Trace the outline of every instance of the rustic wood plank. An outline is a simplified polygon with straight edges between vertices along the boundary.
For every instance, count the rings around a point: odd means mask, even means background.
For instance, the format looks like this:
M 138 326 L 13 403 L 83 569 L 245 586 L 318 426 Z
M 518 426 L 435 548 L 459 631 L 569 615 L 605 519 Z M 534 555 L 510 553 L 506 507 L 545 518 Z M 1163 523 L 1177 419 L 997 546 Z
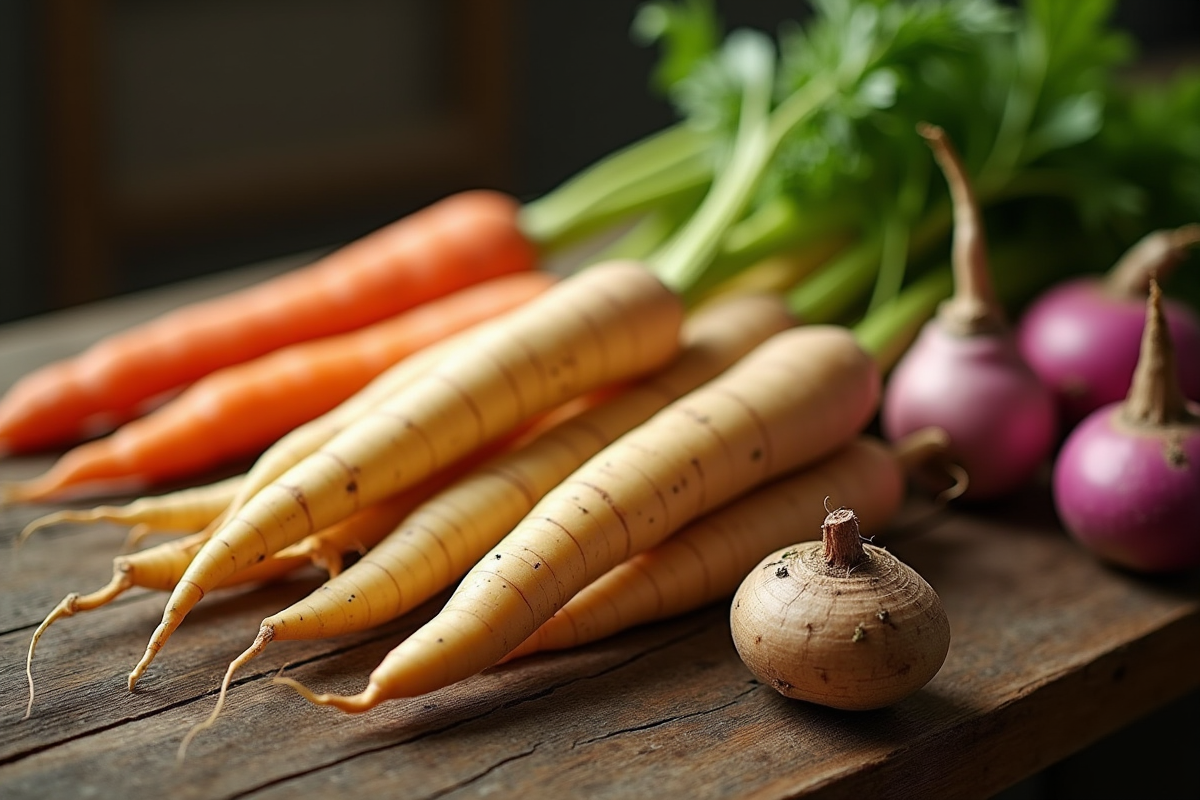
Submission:
M 1188 689 L 1200 675 L 1200 656 L 1179 662 L 1179 642 L 1195 642 L 1200 628 L 1193 583 L 1163 585 L 1116 575 L 1082 557 L 1052 528 L 1024 530 L 996 520 L 954 516 L 930 532 L 894 547 L 903 558 L 934 579 L 956 627 L 946 667 L 925 691 L 889 710 L 849 715 L 785 700 L 754 681 L 732 652 L 722 606 L 571 653 L 541 656 L 504 667 L 424 698 L 390 703 L 375 714 L 352 717 L 308 706 L 264 677 L 286 660 L 298 662 L 288 673 L 314 685 L 337 691 L 354 691 L 394 639 L 343 643 L 315 654 L 310 645 L 280 646 L 236 688 L 222 725 L 199 739 L 179 773 L 194 797 L 312 795 L 339 786 L 385 791 L 399 779 L 422 796 L 495 790 L 620 797 L 652 787 L 656 793 L 719 796 L 751 791 L 760 797 L 783 797 L 820 789 L 827 796 L 858 796 L 887 785 L 905 787 L 893 796 L 985 796 Z M 145 695 L 123 703 L 120 675 L 92 685 L 101 663 L 134 659 L 146 633 L 122 633 L 130 619 L 109 619 L 87 632 L 87 641 L 64 644 L 74 681 L 47 698 L 45 731 L 26 732 L 20 745 L 36 752 L 5 767 L 13 789 L 66 790 L 73 786 L 145 788 L 126 777 L 137 767 L 153 774 L 170 769 L 178 737 L 210 708 L 209 691 L 222 666 L 210 653 L 238 627 L 245 642 L 261 613 L 287 599 L 275 588 L 222 604 L 177 633 Z M 101 707 L 81 738 L 47 747 L 49 740 L 91 706 Z M 159 606 L 154 604 L 140 626 L 152 625 Z M 426 607 L 403 627 L 414 625 L 432 611 Z M 936 764 L 938 769 L 913 770 L 913 763 Z M 2 762 L 13 745 L 5 735 Z M 97 643 L 118 653 L 97 654 Z M 262 755 L 288 752 L 286 761 Z M 13 660 L 5 642 L 3 662 Z
M 725 603 L 570 652 L 540 655 L 495 669 L 426 697 L 392 702 L 358 717 L 312 706 L 270 680 L 280 668 L 317 689 L 354 692 L 390 647 L 435 612 L 443 597 L 380 629 L 327 642 L 276 642 L 238 677 L 222 720 L 195 741 L 181 766 L 174 755 L 185 730 L 208 715 L 223 668 L 253 637 L 259 620 L 315 588 L 321 577 L 311 569 L 276 585 L 215 593 L 189 616 L 132 696 L 123 683 L 162 611 L 163 596 L 140 591 L 104 609 L 61 621 L 45 635 L 34 668 L 39 693 L 31 719 L 21 720 L 26 700 L 24 656 L 33 627 L 66 591 L 96 588 L 106 580 L 125 532 L 116 526 L 49 529 L 12 555 L 11 538 L 42 509 L 0 509 L 0 548 L 5 549 L 0 597 L 0 796 L 15 798 L 61 796 L 127 797 L 160 794 L 167 785 L 178 798 L 307 798 L 347 791 L 421 797 L 512 795 L 571 797 L 986 797 L 1200 685 L 1200 574 L 1148 580 L 1109 569 L 1092 560 L 1060 531 L 1042 486 L 1010 505 L 939 512 L 915 501 L 886 540 L 891 549 L 928 578 L 944 599 L 954 635 L 946 666 L 922 692 L 889 709 L 852 715 L 787 700 L 755 681 L 731 648 Z M 47 464 L 45 458 L 0 462 L 0 479 L 33 473 Z M 89 329 L 79 318 L 59 317 L 79 337 Z M 0 329 L 0 353 L 13 346 L 11 332 Z M 0 381 L 12 376 L 12 362 L 0 361 Z

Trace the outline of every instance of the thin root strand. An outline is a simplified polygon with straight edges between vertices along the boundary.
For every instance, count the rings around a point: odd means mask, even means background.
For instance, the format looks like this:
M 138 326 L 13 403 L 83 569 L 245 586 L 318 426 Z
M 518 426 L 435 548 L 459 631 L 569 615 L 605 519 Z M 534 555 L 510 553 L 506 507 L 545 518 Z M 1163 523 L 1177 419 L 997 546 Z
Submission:
M 181 742 L 177 752 L 177 763 L 182 763 L 185 757 L 187 748 L 198 734 L 214 725 L 224 706 L 229 688 L 235 672 L 262 652 L 274 637 L 274 626 L 264 625 L 260 629 L 252 645 L 229 664 L 221 684 L 215 707 L 207 718 L 190 729 Z
M 32 534 L 39 530 L 64 522 L 86 521 L 79 513 L 71 510 L 65 510 L 52 513 L 38 518 L 26 525 L 15 540 L 14 547 L 19 549 Z
M 28 719 L 31 714 L 35 695 L 34 682 L 32 674 L 32 662 L 37 644 L 42 636 L 51 624 L 61 618 L 73 616 L 82 611 L 92 610 L 111 602 L 131 587 L 133 582 L 129 573 L 119 562 L 115 567 L 113 576 L 108 585 L 95 592 L 85 595 L 70 593 L 52 610 L 34 632 L 27 652 L 26 671 L 29 693 L 26 711 L 22 719 Z
M 371 684 L 360 694 L 348 696 L 329 694 L 317 694 L 294 679 L 280 675 L 272 679 L 273 683 L 290 687 L 311 703 L 316 705 L 331 706 L 348 713 L 362 713 L 374 707 L 378 702 L 375 696 L 377 693 Z

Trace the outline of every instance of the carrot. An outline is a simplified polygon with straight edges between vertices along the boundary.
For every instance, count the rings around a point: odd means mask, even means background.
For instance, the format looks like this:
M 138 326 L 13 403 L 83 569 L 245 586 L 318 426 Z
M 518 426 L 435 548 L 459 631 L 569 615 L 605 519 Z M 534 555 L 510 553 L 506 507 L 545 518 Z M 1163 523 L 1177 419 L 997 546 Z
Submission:
M 331 579 L 307 599 L 264 621 L 253 645 L 229 665 L 221 685 L 216 705 L 207 719 L 193 727 L 181 742 L 177 756 L 182 760 L 189 743 L 198 733 L 214 724 L 222 709 L 233 676 L 238 668 L 260 653 L 274 637 L 272 619 L 294 620 L 297 624 L 289 630 L 297 631 L 303 628 L 303 615 L 310 612 L 321 615 L 334 610 L 333 617 L 344 616 L 344 610 L 335 606 L 342 602 L 353 603 L 358 599 L 370 601 L 367 595 L 340 595 L 332 582 L 339 578 L 342 552 L 326 545 L 326 538 L 339 527 L 349 524 L 369 530 L 369 535 L 360 538 L 362 559 L 369 559 L 381 549 L 380 540 L 395 538 L 399 532 L 407 529 L 423 510 L 439 504 L 433 499 L 427 500 L 414 510 L 412 503 L 404 500 L 410 493 L 404 492 L 359 512 L 327 529 L 319 536 L 312 535 L 276 553 L 272 559 L 304 554 L 318 567 L 326 568 L 325 557 L 332 556 L 333 565 L 327 569 Z M 488 448 L 449 471 L 449 476 L 436 483 L 442 487 L 470 484 L 470 478 L 458 479 L 463 475 L 476 469 L 490 451 L 501 449 L 518 450 L 531 441 L 538 441 L 545 432 L 556 429 L 572 418 L 608 400 L 615 390 L 606 389 L 573 399 L 540 418 L 525 434 L 512 437 L 513 443 L 506 448 Z M 318 622 L 315 628 L 308 628 L 309 636 L 284 636 L 279 638 L 315 638 L 346 633 L 369 626 L 337 627 Z M 443 497 L 455 489 L 442 488 L 433 498 Z M 373 617 L 373 624 L 381 624 L 385 619 Z M 349 537 L 341 536 L 337 543 L 348 541 Z M 407 520 L 405 527 L 396 528 L 402 520 Z
M 129 676 L 130 689 L 192 606 L 226 576 L 363 507 L 414 484 L 513 429 L 527 419 L 590 390 L 655 370 L 677 355 L 683 311 L 679 299 L 651 274 L 632 262 L 608 262 L 577 274 L 503 317 L 503 326 L 488 324 L 488 330 L 349 427 L 253 497 L 216 532 L 177 585 L 143 657 Z
M 514 527 L 540 498 L 597 452 L 674 400 L 711 379 L 770 336 L 792 325 L 779 298 L 757 295 L 715 305 L 686 323 L 682 355 L 667 369 L 650 376 L 608 401 L 546 430 L 521 447 L 501 455 L 425 502 L 393 533 L 344 574 L 293 608 L 305 617 L 285 611 L 264 622 L 269 638 L 314 638 L 331 636 L 375 626 L 416 607 L 462 574 Z M 361 616 L 357 606 L 347 598 L 371 598 Z
M 115 481 L 141 487 L 190 476 L 233 460 L 256 454 L 294 428 L 326 412 L 363 387 L 386 368 L 437 341 L 523 303 L 550 286 L 555 279 L 547 273 L 529 272 L 503 276 L 461 290 L 386 320 L 349 333 L 291 345 L 255 359 L 213 372 L 149 415 L 122 426 L 113 435 L 78 446 L 61 457 L 47 473 L 30 480 L 6 485 L 1 494 L 9 502 L 39 502 L 82 494 Z
M 830 454 L 853 438 L 871 418 L 877 406 L 880 379 L 876 365 L 846 329 L 829 326 L 806 326 L 777 334 L 716 379 L 674 403 L 600 452 L 543 498 L 517 526 L 465 576 L 441 613 L 389 653 L 372 673 L 367 689 L 355 696 L 317 695 L 287 679 L 311 701 L 361 713 L 388 698 L 426 694 L 492 665 L 526 639 L 583 587 L 637 552 L 650 548 L 685 524 L 763 482 Z
M 492 320 L 453 334 L 397 363 L 383 372 L 361 390 L 328 412 L 294 429 L 274 443 L 255 461 L 225 512 L 213 523 L 214 527 L 228 517 L 232 517 L 252 497 L 306 457 L 312 454 L 351 424 L 390 397 L 431 371 L 434 367 L 490 330 Z
M 312 564 L 334 576 L 341 572 L 343 553 L 365 551 L 394 529 L 395 525 L 431 494 L 439 489 L 459 473 L 452 472 L 432 478 L 424 484 L 368 507 L 341 521 L 307 537 L 270 557 L 228 576 L 220 585 L 225 587 L 276 580 L 304 566 Z M 59 619 L 103 607 L 134 587 L 167 592 L 175 588 L 198 553 L 211 536 L 210 532 L 202 531 L 134 553 L 119 556 L 113 559 L 113 576 L 107 585 L 89 594 L 69 593 L 50 613 L 34 632 L 27 655 L 27 675 L 30 693 L 26 717 L 33 704 L 32 660 L 37 643 L 50 625 Z
M 211 484 L 183 489 L 155 496 L 141 498 L 120 506 L 104 505 L 89 509 L 65 509 L 39 517 L 27 525 L 16 540 L 20 545 L 37 530 L 66 522 L 84 523 L 89 522 L 106 522 L 135 526 L 153 531 L 194 533 L 204 528 L 224 510 L 235 494 L 244 476 L 238 475 Z
M 142 658 L 129 675 L 130 689 L 186 614 L 225 573 L 284 546 L 314 527 L 347 514 L 364 500 L 394 491 L 435 467 L 462 456 L 544 402 L 550 407 L 589 387 L 623 379 L 661 367 L 676 351 L 683 300 L 701 291 L 724 234 L 748 207 L 784 135 L 818 110 L 833 93 L 833 85 L 819 82 L 772 108 L 775 62 L 774 47 L 767 37 L 746 30 L 733 46 L 740 63 L 737 79 L 742 94 L 733 146 L 723 169 L 692 216 L 643 264 L 607 261 L 576 274 L 507 319 L 505 323 L 374 410 L 250 499 L 201 552 L 173 594 Z M 620 288 L 630 305 L 618 308 L 606 294 Z
M 819 464 L 780 479 L 700 519 L 653 548 L 636 555 L 585 587 L 503 660 L 507 661 L 538 651 L 569 648 L 592 642 L 635 626 L 679 615 L 732 595 L 746 574 L 767 554 L 799 540 L 820 538 L 826 498 L 839 506 L 854 508 L 864 534 L 881 530 L 898 511 L 904 496 L 906 473 L 935 453 L 945 453 L 948 440 L 942 430 L 929 429 L 891 448 L 875 438 L 862 437 Z
M 479 190 L 454 195 L 359 239 L 309 266 L 236 293 L 186 306 L 96 343 L 77 356 L 47 366 L 21 379 L 0 402 L 0 451 L 19 452 L 61 444 L 95 432 L 95 427 L 132 418 L 148 400 L 183 386 L 219 368 L 245 361 L 289 344 L 350 331 L 482 280 L 534 267 L 536 250 L 518 228 L 516 201 L 499 193 Z
M 595 453 L 675 399 L 717 375 L 765 339 L 793 324 L 777 296 L 744 296 L 716 303 L 687 321 L 684 330 L 684 348 L 679 358 L 668 368 L 641 381 L 610 400 L 545 429 L 522 446 L 498 456 L 422 504 L 391 533 L 346 572 L 333 578 L 305 599 L 263 621 L 254 643 L 229 666 L 222 684 L 218 705 L 207 725 L 215 719 L 234 673 L 274 640 L 326 638 L 376 626 L 413 609 L 461 576 L 525 516 L 539 499 Z
M 434 366 L 473 338 L 480 331 L 473 327 L 434 344 L 397 363 L 382 373 L 361 390 L 328 412 L 294 429 L 274 443 L 255 461 L 227 508 L 213 523 L 214 528 L 226 518 L 233 516 L 251 497 L 330 440 L 344 429 L 388 397 L 432 370 Z

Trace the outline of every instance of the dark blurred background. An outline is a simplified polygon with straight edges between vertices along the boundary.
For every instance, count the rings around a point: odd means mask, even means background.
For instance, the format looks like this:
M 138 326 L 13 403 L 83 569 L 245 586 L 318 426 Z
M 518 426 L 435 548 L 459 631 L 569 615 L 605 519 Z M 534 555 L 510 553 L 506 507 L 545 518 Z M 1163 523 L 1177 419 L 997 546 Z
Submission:
M 492 186 L 532 199 L 598 157 L 659 127 L 673 118 L 668 105 L 647 88 L 655 51 L 634 44 L 628 33 L 637 0 L 337 0 L 5 0 L 0 3 L 0 322 L 351 239 L 449 192 L 469 186 Z M 1117 17 L 1158 59 L 1196 50 L 1200 37 L 1200 0 L 1122 0 Z M 806 14 L 805 3 L 781 0 L 726 0 L 716 5 L 729 28 L 746 24 L 773 32 L 779 20 Z

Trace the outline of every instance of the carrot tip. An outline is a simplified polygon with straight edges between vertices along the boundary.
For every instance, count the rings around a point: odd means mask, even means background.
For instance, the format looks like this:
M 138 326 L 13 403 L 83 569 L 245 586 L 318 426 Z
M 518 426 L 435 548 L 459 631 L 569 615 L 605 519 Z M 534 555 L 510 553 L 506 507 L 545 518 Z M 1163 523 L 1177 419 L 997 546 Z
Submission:
M 128 689 L 132 693 L 137 682 L 169 638 L 178 627 L 188 612 L 197 604 L 204 594 L 201 588 L 184 576 L 176 586 L 169 600 L 161 621 L 149 640 L 144 655 L 128 676 Z
M 37 503 L 49 500 L 51 492 L 47 492 L 42 475 L 31 479 L 18 481 L 10 481 L 0 485 L 0 506 Z
M 360 713 L 368 710 L 378 704 L 379 699 L 375 687 L 371 685 L 363 692 L 357 695 L 348 696 L 329 694 L 317 694 L 292 678 L 278 676 L 272 679 L 273 683 L 289 686 L 311 703 L 318 705 L 331 706 L 349 713 Z
M 128 691 L 133 692 L 137 683 L 146 668 L 143 664 L 148 665 L 150 659 L 144 655 L 142 659 L 128 675 Z

